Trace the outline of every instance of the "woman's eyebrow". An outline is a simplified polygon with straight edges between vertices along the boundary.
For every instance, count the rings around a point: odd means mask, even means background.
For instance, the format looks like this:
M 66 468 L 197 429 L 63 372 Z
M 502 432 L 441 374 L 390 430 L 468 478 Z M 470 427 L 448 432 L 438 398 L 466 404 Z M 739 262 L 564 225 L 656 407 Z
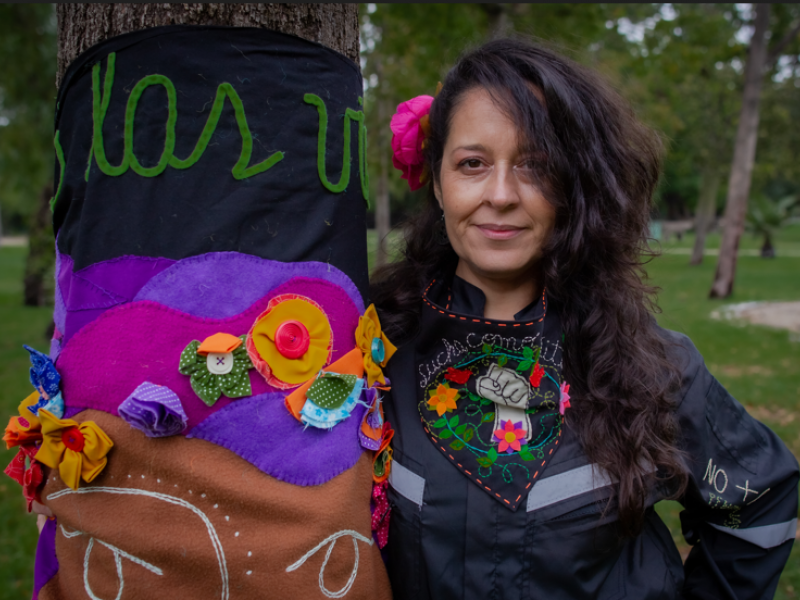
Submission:
M 481 144 L 473 144 L 469 145 L 464 145 L 456 147 L 454 150 L 481 151 L 486 151 L 486 147 Z

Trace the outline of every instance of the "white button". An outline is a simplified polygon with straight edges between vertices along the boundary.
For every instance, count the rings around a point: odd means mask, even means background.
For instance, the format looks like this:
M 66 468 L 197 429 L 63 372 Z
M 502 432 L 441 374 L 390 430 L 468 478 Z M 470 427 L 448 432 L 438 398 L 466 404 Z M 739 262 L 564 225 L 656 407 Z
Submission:
M 234 360 L 232 351 L 227 353 L 209 353 L 207 356 L 207 367 L 210 373 L 221 375 L 230 373 L 233 367 Z

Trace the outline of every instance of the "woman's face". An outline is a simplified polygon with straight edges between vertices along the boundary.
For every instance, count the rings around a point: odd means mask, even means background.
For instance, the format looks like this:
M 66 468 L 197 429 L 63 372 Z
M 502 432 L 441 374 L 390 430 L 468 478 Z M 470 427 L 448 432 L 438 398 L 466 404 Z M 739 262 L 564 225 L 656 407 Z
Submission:
M 514 122 L 495 105 L 486 89 L 478 88 L 466 93 L 454 112 L 444 151 L 440 175 L 434 186 L 435 195 L 444 213 L 447 233 L 452 246 L 459 258 L 458 275 L 476 285 L 487 280 L 508 284 L 532 276 L 554 224 L 555 211 L 537 184 L 532 167 L 533 157 L 525 151 Z

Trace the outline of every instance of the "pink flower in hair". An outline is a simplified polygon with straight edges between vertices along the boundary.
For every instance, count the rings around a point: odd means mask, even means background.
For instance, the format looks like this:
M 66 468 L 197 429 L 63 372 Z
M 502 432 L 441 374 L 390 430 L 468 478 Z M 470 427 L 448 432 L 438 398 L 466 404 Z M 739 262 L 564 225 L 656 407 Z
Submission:
M 394 167 L 402 171 L 402 178 L 408 180 L 411 191 L 419 189 L 424 186 L 423 177 L 424 166 L 423 153 L 423 144 L 428 126 L 428 116 L 434 97 L 426 95 L 421 95 L 400 104 L 391 119 L 393 162 Z

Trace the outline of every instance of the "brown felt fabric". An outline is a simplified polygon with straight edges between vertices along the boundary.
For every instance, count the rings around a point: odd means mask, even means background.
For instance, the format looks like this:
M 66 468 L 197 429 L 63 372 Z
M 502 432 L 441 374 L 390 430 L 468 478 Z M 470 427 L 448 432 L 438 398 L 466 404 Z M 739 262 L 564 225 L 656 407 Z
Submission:
M 81 483 L 80 490 L 106 488 L 105 492 L 48 497 L 67 488 L 54 472 L 50 476 L 41 496 L 67 532 L 79 531 L 84 533 L 67 539 L 60 526 L 55 537 L 60 568 L 58 575 L 41 590 L 38 600 L 87 599 L 84 583 L 84 558 L 91 537 L 95 539 L 89 560 L 88 581 L 93 593 L 100 598 L 115 598 L 119 584 L 113 551 L 98 542 L 105 542 L 164 571 L 158 575 L 122 555 L 121 562 L 124 585 L 123 600 L 223 599 L 221 565 L 204 518 L 187 507 L 174 503 L 183 500 L 205 515 L 219 538 L 229 578 L 229 600 L 252 599 L 326 598 L 319 586 L 319 574 L 328 546 L 321 548 L 294 572 L 286 573 L 287 568 L 329 536 L 350 529 L 372 540 L 370 506 L 372 476 L 371 453 L 365 453 L 353 468 L 322 485 L 306 487 L 295 486 L 272 478 L 228 450 L 205 441 L 178 436 L 158 439 L 149 438 L 117 417 L 89 409 L 74 417 L 78 421 L 93 420 L 115 441 L 105 470 L 90 484 Z M 346 599 L 391 599 L 388 579 L 377 546 L 358 541 L 358 572 Z M 356 561 L 352 538 L 348 535 L 337 540 L 324 573 L 325 588 L 335 593 L 346 585 Z M 110 487 L 137 491 L 136 495 L 110 493 Z M 171 497 L 167 499 L 140 494 L 141 490 Z

